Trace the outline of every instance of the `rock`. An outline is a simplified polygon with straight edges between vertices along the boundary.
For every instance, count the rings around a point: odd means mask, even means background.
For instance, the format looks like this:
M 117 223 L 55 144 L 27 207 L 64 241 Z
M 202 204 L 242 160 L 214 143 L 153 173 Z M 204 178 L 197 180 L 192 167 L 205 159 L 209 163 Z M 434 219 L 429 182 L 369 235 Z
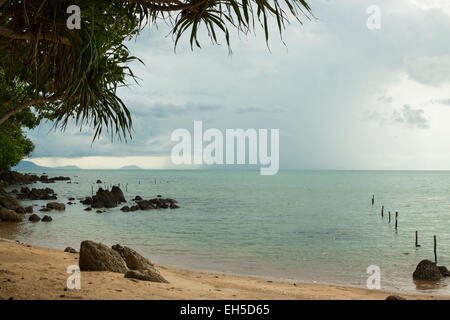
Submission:
M 33 222 L 37 222 L 41 220 L 41 219 L 38 215 L 34 214 L 32 214 L 29 218 L 28 220 Z
M 149 269 L 154 268 L 154 265 L 147 259 L 138 253 L 134 250 L 130 248 L 125 246 L 121 246 L 120 244 L 112 245 L 112 249 L 119 253 L 120 255 L 124 260 L 126 264 L 129 269 L 134 270 Z
M 124 260 L 122 258 L 119 253 L 112 249 L 101 243 L 96 243 L 92 241 L 86 240 L 81 243 L 80 249 L 79 266 L 81 271 L 107 271 L 125 273 L 128 271 L 127 267 Z
M 434 262 L 432 262 L 429 260 L 423 260 L 417 265 L 416 269 L 413 274 L 413 279 L 416 280 L 436 281 L 440 280 L 442 276 L 440 271 L 439 269 Z
M 116 207 L 118 203 L 118 198 L 117 200 L 116 194 L 114 194 L 110 191 L 99 188 L 99 189 L 96 194 L 93 198 L 93 208 L 103 208 L 101 207 L 111 208 Z
M 104 208 L 105 206 L 105 204 L 101 201 L 97 201 L 92 204 L 92 208 Z
M 14 211 L 6 208 L 0 207 L 0 219 L 1 221 L 14 222 L 18 222 L 22 221 L 22 216 Z
M 25 188 L 21 188 L 21 192 L 17 195 L 18 199 L 40 200 L 56 200 L 57 198 L 55 193 L 53 189 L 48 188 L 42 189 L 38 189 L 34 188 L 30 190 L 28 187 L 23 187 Z
M 49 212 L 53 209 L 47 208 L 42 208 L 38 211 L 43 212 Z
M 44 217 L 42 219 L 43 222 L 51 222 L 52 220 L 52 218 L 50 216 L 46 215 L 44 215 Z
M 169 207 L 172 209 L 176 209 L 181 207 L 174 203 L 171 203 Z
M 120 209 L 120 210 L 124 212 L 129 212 L 130 211 L 130 207 L 129 206 L 125 206 Z
M 450 275 L 450 271 L 444 266 L 438 266 L 438 268 L 440 272 L 443 277 L 449 277 Z
M 25 209 L 21 206 L 17 199 L 10 195 L 2 188 L 0 188 L 0 207 L 3 207 L 7 209 L 12 210 L 18 213 L 26 213 Z
M 92 209 L 93 208 L 89 207 L 83 210 L 87 211 L 92 211 Z
M 111 190 L 111 192 L 115 197 L 119 203 L 126 202 L 124 195 L 121 189 L 117 186 L 113 186 Z
M 74 248 L 70 247 L 66 247 L 64 251 L 65 252 L 73 253 L 77 253 L 77 252 Z
M 63 176 L 48 178 L 48 176 L 46 175 L 42 175 L 39 179 L 40 182 L 45 183 L 54 183 L 56 181 L 65 181 L 72 180 L 68 177 L 63 177 Z
M 73 203 L 69 201 L 67 204 L 69 205 L 73 205 Z
M 11 192 L 11 193 L 16 194 L 18 193 L 18 190 L 17 189 L 13 189 Z
M 143 210 L 155 209 L 156 208 L 150 200 L 141 200 L 143 201 L 138 201 L 137 203 L 140 209 Z
M 69 201 L 73 201 L 77 200 L 73 197 L 68 198 Z
M 26 213 L 33 213 L 33 207 L 31 206 L 29 206 L 25 208 Z
M 130 211 L 135 211 L 140 210 L 140 207 L 137 205 L 132 206 L 130 207 Z
M 22 174 L 15 171 L 2 171 L 4 172 L 0 172 L 0 180 L 4 181 L 5 185 L 16 185 L 31 184 L 36 182 L 39 181 L 39 177 L 37 175 L 27 174 Z
M 46 204 L 47 208 L 53 209 L 61 211 L 64 211 L 66 207 L 65 208 L 65 204 L 61 203 L 53 202 L 49 203 Z
M 82 204 L 87 205 L 92 205 L 93 202 L 91 197 L 86 197 L 86 199 L 81 201 Z
M 100 213 L 104 212 L 101 210 L 97 210 L 96 213 L 100 214 Z
M 137 201 L 143 200 L 142 197 L 138 196 L 137 196 L 132 200 Z
M 129 278 L 141 280 L 146 281 L 158 282 L 163 283 L 168 283 L 168 281 L 161 276 L 155 269 L 151 270 L 148 269 L 144 270 L 130 270 L 125 273 L 125 278 Z
M 392 295 L 390 296 L 389 296 L 384 300 L 407 300 L 407 299 L 400 296 Z
M 101 180 L 97 180 L 96 182 L 97 184 L 101 184 L 103 182 Z

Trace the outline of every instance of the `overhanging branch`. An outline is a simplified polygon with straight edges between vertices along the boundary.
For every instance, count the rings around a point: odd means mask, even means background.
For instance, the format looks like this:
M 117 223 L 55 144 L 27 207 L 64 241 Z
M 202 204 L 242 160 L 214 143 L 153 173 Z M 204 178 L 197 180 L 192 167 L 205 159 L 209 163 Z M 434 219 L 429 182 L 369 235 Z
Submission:
M 22 33 L 13 31 L 6 27 L 2 26 L 0 26 L 0 37 L 4 37 L 17 40 L 31 40 L 35 39 L 40 40 L 45 40 L 69 46 L 71 45 L 69 39 L 60 36 L 56 37 L 56 38 L 49 34 L 40 34 L 36 36 L 36 34 L 30 33 Z

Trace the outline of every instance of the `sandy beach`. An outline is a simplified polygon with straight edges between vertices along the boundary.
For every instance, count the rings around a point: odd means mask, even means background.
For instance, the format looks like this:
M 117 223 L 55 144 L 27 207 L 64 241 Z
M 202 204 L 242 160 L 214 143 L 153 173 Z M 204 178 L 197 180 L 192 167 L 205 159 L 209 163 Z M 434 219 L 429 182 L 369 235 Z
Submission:
M 34 246 L 0 238 L 0 299 L 128 299 L 197 299 L 201 300 L 210 299 L 286 299 L 315 300 L 373 300 L 384 299 L 388 296 L 395 293 L 383 291 L 339 286 L 287 282 L 281 280 L 207 272 L 189 270 L 161 265 L 155 266 L 170 283 L 156 283 L 124 278 L 124 274 L 109 272 L 81 272 L 81 289 L 68 290 L 65 283 L 70 275 L 66 272 L 68 265 L 78 265 L 78 254 L 68 253 L 58 250 Z M 450 297 L 419 293 L 413 295 L 407 293 L 400 296 L 410 299 L 446 299 Z

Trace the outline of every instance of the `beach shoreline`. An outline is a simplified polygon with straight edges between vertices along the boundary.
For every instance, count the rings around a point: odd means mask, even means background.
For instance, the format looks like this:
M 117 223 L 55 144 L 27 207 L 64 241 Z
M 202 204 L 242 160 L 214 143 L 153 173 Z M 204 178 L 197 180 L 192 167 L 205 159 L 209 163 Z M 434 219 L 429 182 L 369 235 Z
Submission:
M 199 300 L 237 299 L 244 300 L 383 300 L 392 295 L 400 295 L 407 299 L 450 299 L 450 297 L 434 293 L 405 293 L 341 286 L 289 281 L 252 276 L 247 276 L 216 272 L 191 270 L 163 265 L 155 265 L 169 283 L 157 283 L 124 278 L 124 274 L 109 272 L 81 272 L 81 289 L 67 289 L 67 279 L 72 275 L 66 271 L 69 266 L 78 266 L 78 254 L 69 253 L 59 250 L 26 244 L 11 240 L 0 238 L 0 299 L 33 300 L 81 300 L 101 300 L 105 299 L 122 300 L 135 299 L 166 300 L 182 300 L 186 299 Z

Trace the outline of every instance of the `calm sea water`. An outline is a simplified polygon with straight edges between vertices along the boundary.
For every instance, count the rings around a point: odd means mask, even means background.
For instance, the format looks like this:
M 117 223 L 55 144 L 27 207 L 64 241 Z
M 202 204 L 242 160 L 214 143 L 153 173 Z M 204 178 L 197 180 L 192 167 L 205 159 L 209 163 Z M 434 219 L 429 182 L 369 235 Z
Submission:
M 450 172 L 312 171 L 281 171 L 276 176 L 260 176 L 258 171 L 202 170 L 178 171 L 130 170 L 48 170 L 49 176 L 70 176 L 75 183 L 57 182 L 48 186 L 38 183 L 33 187 L 51 187 L 57 192 L 59 201 L 68 202 L 68 197 L 80 198 L 91 195 L 91 186 L 97 189 L 96 179 L 103 180 L 102 187 L 120 183 L 128 201 L 138 194 L 147 200 L 159 194 L 179 200 L 180 209 L 121 212 L 118 207 L 101 214 L 83 211 L 82 204 L 68 205 L 65 212 L 52 212 L 53 221 L 49 223 L 33 223 L 26 221 L 19 224 L 0 224 L 0 236 L 40 245 L 62 249 L 68 246 L 79 248 L 80 241 L 88 239 L 111 245 L 117 243 L 130 246 L 157 263 L 197 269 L 256 275 L 310 282 L 341 284 L 366 287 L 368 265 L 378 265 L 381 269 L 381 284 L 383 289 L 402 291 L 424 290 L 450 295 L 449 280 L 443 280 L 435 286 L 425 287 L 412 281 L 412 274 L 418 262 L 424 258 L 433 259 L 433 236 L 438 235 L 438 263 L 450 266 Z M 395 211 L 399 212 L 398 232 L 394 228 L 394 218 L 389 225 L 387 216 L 389 210 L 394 217 Z M 23 201 L 24 205 L 43 205 L 49 201 Z M 419 230 L 419 250 L 414 247 L 414 233 Z M 385 218 L 381 218 L 381 205 L 385 205 Z M 375 206 L 371 206 L 371 195 L 375 193 Z

